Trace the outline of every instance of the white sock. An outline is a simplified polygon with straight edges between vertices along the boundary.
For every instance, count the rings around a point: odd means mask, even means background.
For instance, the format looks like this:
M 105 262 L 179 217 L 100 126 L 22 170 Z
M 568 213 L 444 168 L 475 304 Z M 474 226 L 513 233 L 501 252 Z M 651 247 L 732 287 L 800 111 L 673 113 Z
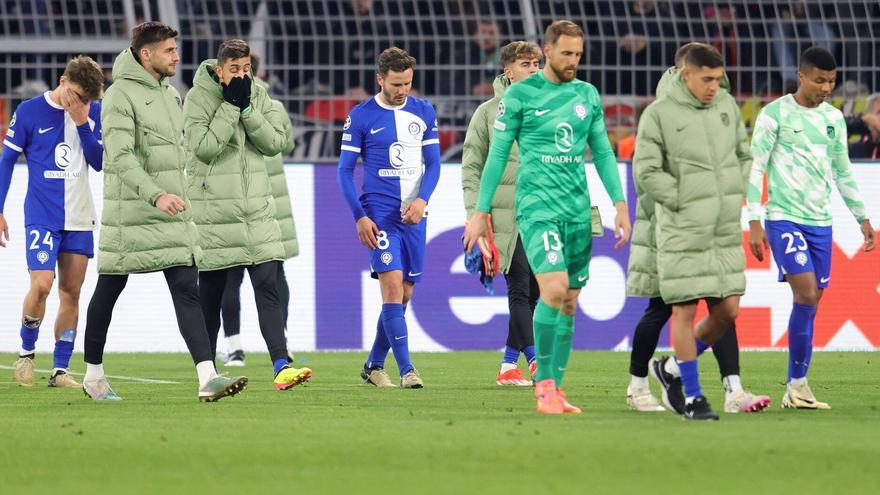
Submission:
M 230 354 L 236 351 L 242 350 L 240 335 L 241 334 L 237 334 L 232 336 L 227 337 L 228 350 Z
M 634 390 L 648 389 L 649 385 L 647 377 L 640 377 L 635 375 L 631 375 L 631 380 L 628 388 Z
M 510 363 L 502 362 L 500 372 L 503 373 L 512 369 L 516 369 L 518 364 L 514 363 Z
M 667 373 L 669 373 L 675 377 L 680 377 L 680 371 L 677 362 L 676 358 L 673 356 L 666 360 L 664 368 Z
M 85 376 L 83 381 L 94 381 L 99 379 L 104 376 L 103 364 L 95 364 L 87 363 L 87 367 Z
M 741 380 L 739 375 L 729 375 L 722 378 L 723 383 L 725 391 L 729 394 L 743 390 Z
M 801 377 L 803 378 L 791 378 L 790 382 L 790 386 L 795 387 L 801 386 L 807 382 L 806 377 Z
M 687 405 L 692 404 L 694 401 L 696 397 L 686 397 L 685 400 Z
M 19 352 L 19 357 L 30 356 L 36 355 L 35 354 L 35 349 L 31 350 L 26 350 L 22 348 L 21 348 Z
M 199 388 L 203 387 L 208 381 L 216 375 L 216 372 L 213 361 L 203 361 L 196 364 L 196 370 L 198 375 L 199 381 Z

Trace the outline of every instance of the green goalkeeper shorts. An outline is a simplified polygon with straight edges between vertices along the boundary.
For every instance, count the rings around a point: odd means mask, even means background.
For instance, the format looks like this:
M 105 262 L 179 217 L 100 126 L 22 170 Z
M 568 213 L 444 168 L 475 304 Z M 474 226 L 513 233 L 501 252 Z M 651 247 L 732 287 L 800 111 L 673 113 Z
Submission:
M 590 222 L 580 223 L 563 222 L 548 220 L 535 220 L 519 219 L 520 233 L 528 261 L 534 273 L 567 272 L 570 288 L 582 288 L 588 280 L 592 246 L 592 228 Z

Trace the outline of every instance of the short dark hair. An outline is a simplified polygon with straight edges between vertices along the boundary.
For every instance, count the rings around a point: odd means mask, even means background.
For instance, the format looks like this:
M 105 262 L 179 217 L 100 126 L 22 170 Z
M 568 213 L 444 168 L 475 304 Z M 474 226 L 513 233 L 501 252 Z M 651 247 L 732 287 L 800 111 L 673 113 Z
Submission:
M 687 55 L 690 50 L 698 46 L 709 47 L 711 46 L 701 42 L 689 42 L 679 47 L 674 56 L 674 63 L 676 67 L 680 67 L 684 62 Z
M 260 58 L 258 54 L 252 52 L 250 53 L 251 63 L 251 74 L 254 78 L 258 75 L 258 71 L 260 64 Z
M 84 93 L 82 96 L 90 100 L 96 100 L 100 99 L 103 93 L 104 78 L 103 71 L 97 62 L 87 56 L 80 55 L 69 61 L 63 74 L 69 81 L 80 86 Z
M 723 59 L 718 50 L 711 46 L 701 44 L 690 48 L 684 57 L 685 63 L 698 68 L 702 67 L 715 68 L 723 66 Z
M 542 60 L 543 56 L 541 49 L 534 43 L 523 41 L 514 41 L 501 48 L 499 57 L 502 67 L 507 67 L 514 63 L 520 59 L 535 59 Z
M 377 60 L 378 69 L 378 73 L 384 77 L 391 71 L 398 72 L 403 72 L 414 67 L 416 63 L 416 59 L 410 55 L 403 49 L 396 47 L 390 47 L 381 52 Z
M 133 28 L 131 32 L 131 46 L 133 51 L 137 52 L 145 46 L 161 42 L 171 38 L 176 38 L 179 33 L 174 29 L 164 23 L 150 21 L 152 22 L 145 22 Z
M 836 70 L 836 62 L 832 53 L 824 48 L 816 47 L 811 47 L 804 51 L 801 56 L 798 69 L 802 72 L 805 72 L 813 68 L 817 68 L 821 70 L 828 71 Z
M 238 39 L 230 39 L 221 43 L 218 50 L 217 59 L 217 64 L 220 65 L 224 64 L 228 60 L 250 56 L 250 47 L 244 40 Z
M 555 45 L 560 37 L 563 35 L 584 38 L 584 33 L 582 28 L 577 24 L 568 20 L 559 20 L 553 22 L 546 28 L 544 41 L 546 45 Z

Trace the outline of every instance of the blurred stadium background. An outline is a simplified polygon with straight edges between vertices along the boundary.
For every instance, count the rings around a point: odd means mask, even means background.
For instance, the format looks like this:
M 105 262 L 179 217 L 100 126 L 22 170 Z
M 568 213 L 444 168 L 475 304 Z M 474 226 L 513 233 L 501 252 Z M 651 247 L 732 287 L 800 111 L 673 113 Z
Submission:
M 580 77 L 596 85 L 606 100 L 606 117 L 614 142 L 633 132 L 639 104 L 651 96 L 662 70 L 671 65 L 675 49 L 684 42 L 703 39 L 723 52 L 735 95 L 742 101 L 746 125 L 751 124 L 761 104 L 781 94 L 794 84 L 798 52 L 813 44 L 831 49 L 842 67 L 834 103 L 850 115 L 864 112 L 867 95 L 880 91 L 880 1 L 741 1 L 719 2 L 670 1 L 436 0 L 89 0 L 83 1 L 0 0 L 0 125 L 6 123 L 17 101 L 36 95 L 55 83 L 71 53 L 89 54 L 106 68 L 109 85 L 113 57 L 128 45 L 128 28 L 144 20 L 161 20 L 180 30 L 182 65 L 173 83 L 184 93 L 200 60 L 213 57 L 220 41 L 236 37 L 246 39 L 263 58 L 260 74 L 270 82 L 274 95 L 286 103 L 299 134 L 294 159 L 312 161 L 334 160 L 338 149 L 338 129 L 351 107 L 374 91 L 374 62 L 377 52 L 390 45 L 401 45 L 419 59 L 414 88 L 435 103 L 443 125 L 443 159 L 456 162 L 469 116 L 477 105 L 491 95 L 491 79 L 499 72 L 498 49 L 509 41 L 523 39 L 540 42 L 544 27 L 554 19 L 567 18 L 583 24 L 588 37 Z

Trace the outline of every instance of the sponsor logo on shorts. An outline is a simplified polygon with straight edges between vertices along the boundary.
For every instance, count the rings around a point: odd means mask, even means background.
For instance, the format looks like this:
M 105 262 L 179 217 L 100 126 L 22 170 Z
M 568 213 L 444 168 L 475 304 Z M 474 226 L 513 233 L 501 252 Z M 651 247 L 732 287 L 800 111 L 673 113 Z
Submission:
M 546 258 L 548 262 L 552 265 L 554 265 L 558 263 L 559 259 L 559 254 L 555 251 L 551 251 L 547 253 Z
M 803 252 L 798 252 L 795 256 L 795 260 L 799 265 L 804 266 L 805 266 L 808 260 L 807 255 Z
M 393 257 L 391 253 L 386 251 L 387 252 L 383 252 L 380 258 L 381 262 L 385 264 L 386 266 L 391 264 L 390 263 L 393 261 Z
M 37 259 L 40 263 L 44 264 L 48 261 L 49 257 L 48 253 L 45 251 L 40 250 L 37 255 Z

